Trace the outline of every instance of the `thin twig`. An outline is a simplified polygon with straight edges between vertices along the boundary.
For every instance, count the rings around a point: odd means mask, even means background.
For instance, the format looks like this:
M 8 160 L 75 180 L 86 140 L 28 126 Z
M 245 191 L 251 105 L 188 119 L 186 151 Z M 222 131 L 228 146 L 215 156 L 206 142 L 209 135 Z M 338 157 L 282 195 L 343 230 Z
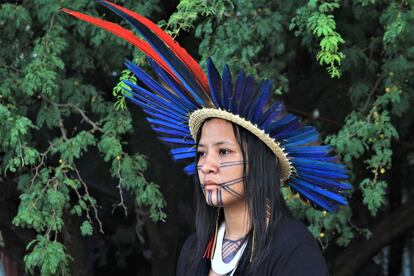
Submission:
M 52 149 L 52 145 L 50 142 L 48 149 L 47 147 L 46 151 L 40 154 L 41 155 L 41 159 L 39 164 L 34 168 L 35 172 L 34 176 L 31 178 L 31 182 L 29 188 L 30 189 L 32 187 L 34 182 L 39 175 L 39 169 L 43 166 L 45 166 L 45 160 L 47 155 L 50 151 Z
M 96 130 L 103 132 L 102 128 L 101 128 L 94 122 L 85 114 L 84 110 L 83 110 L 76 106 L 70 103 L 68 103 L 64 105 L 72 108 L 76 110 L 82 117 L 86 122 L 90 124 L 90 125 L 94 128 L 90 131 L 93 132 Z
M 95 218 L 99 225 L 99 231 L 103 234 L 104 232 L 102 227 L 102 223 L 99 218 L 98 216 L 98 212 L 95 203 L 90 200 L 89 201 L 89 202 L 94 211 L 94 214 Z M 79 180 L 82 184 L 86 194 L 89 196 L 90 196 L 87 185 L 82 178 L 75 164 L 73 164 L 73 169 L 76 173 Z
M 381 79 L 381 75 L 376 81 L 368 96 L 363 108 L 362 107 L 362 112 L 365 112 L 367 109 L 369 105 L 371 99 L 376 90 L 377 90 L 382 78 Z
M 73 103 L 67 103 L 63 104 L 61 103 L 57 103 L 45 97 L 43 97 L 44 100 L 49 103 L 57 107 L 64 108 L 69 108 L 73 109 L 80 114 L 83 119 L 84 120 L 93 127 L 92 128 L 91 132 L 93 133 L 97 130 L 101 132 L 103 132 L 103 129 L 100 127 L 92 120 L 86 115 L 85 111 L 77 106 L 72 104 Z
M 122 184 L 122 180 L 121 171 L 120 172 L 121 167 L 120 160 L 118 160 L 118 166 L 117 173 L 119 180 L 117 187 L 117 188 L 119 192 L 120 198 L 120 202 L 113 208 L 112 213 L 114 212 L 115 208 L 120 206 L 123 207 L 125 215 L 126 217 L 128 213 L 127 210 L 127 208 L 124 203 L 123 192 L 121 184 Z

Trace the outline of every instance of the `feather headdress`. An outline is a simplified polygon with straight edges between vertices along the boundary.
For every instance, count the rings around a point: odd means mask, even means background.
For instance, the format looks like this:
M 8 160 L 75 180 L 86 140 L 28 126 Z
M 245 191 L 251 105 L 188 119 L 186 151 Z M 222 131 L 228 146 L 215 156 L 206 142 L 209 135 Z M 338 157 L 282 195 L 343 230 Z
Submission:
M 174 160 L 182 160 L 188 163 L 184 168 L 186 175 L 193 175 L 196 171 L 194 160 L 196 156 L 196 136 L 204 121 L 209 118 L 221 118 L 237 124 L 249 130 L 267 145 L 277 157 L 281 165 L 281 181 L 315 207 L 332 212 L 340 205 L 347 204 L 344 194 L 352 187 L 345 182 L 348 178 L 348 170 L 331 154 L 332 147 L 324 145 L 313 145 L 320 139 L 317 130 L 311 126 L 304 126 L 295 115 L 287 113 L 283 104 L 277 102 L 271 103 L 272 82 L 264 79 L 256 86 L 254 78 L 241 72 L 233 83 L 229 68 L 225 65 L 221 76 L 215 67 L 211 59 L 207 59 L 207 76 L 202 70 L 197 62 L 164 31 L 148 19 L 134 12 L 108 1 L 97 1 L 126 20 L 142 36 L 144 40 L 137 37 L 130 31 L 116 24 L 67 9 L 61 9 L 66 13 L 104 29 L 124 39 L 145 53 L 153 69 L 163 84 L 154 79 L 131 61 L 125 61 L 126 65 L 145 86 L 141 86 L 130 82 L 125 82 L 130 88 L 125 96 L 143 109 L 152 128 L 163 142 L 172 148 L 170 152 Z

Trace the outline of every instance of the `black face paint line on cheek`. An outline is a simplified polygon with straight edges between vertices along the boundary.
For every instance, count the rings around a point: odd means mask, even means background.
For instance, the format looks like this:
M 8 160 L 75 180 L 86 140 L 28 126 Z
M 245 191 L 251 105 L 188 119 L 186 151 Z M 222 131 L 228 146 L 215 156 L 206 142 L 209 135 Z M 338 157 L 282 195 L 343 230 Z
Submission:
M 238 178 L 224 182 L 217 184 L 221 187 L 224 187 L 233 185 L 238 183 L 242 181 L 243 179 L 243 177 L 240 177 Z
M 242 160 L 240 161 L 231 161 L 223 162 L 219 164 L 219 168 L 230 167 L 236 166 L 244 164 L 244 161 Z
M 222 188 L 225 190 L 236 197 L 237 197 L 241 199 L 243 199 L 243 196 L 239 193 L 230 187 L 227 186 Z

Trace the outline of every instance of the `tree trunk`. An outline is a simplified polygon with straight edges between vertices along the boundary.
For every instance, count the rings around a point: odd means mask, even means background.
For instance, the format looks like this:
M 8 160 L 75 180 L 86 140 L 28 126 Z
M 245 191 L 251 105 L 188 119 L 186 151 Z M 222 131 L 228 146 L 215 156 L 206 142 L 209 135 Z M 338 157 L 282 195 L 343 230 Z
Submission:
M 355 275 L 360 268 L 382 248 L 408 231 L 414 228 L 414 200 L 410 200 L 389 214 L 385 215 L 381 220 L 376 221 L 369 229 L 372 229 L 373 238 L 368 240 L 361 238 L 354 239 L 342 253 L 336 257 L 334 264 L 331 270 L 332 275 L 339 276 L 350 276 Z
M 394 210 L 401 206 L 403 189 L 403 179 L 402 175 L 404 175 L 403 169 L 399 165 L 403 163 L 403 159 L 407 157 L 406 156 L 403 151 L 404 149 L 395 146 L 395 143 L 393 143 L 392 169 L 390 174 L 390 178 L 392 181 L 392 186 L 389 190 L 389 200 L 391 209 Z M 402 235 L 393 241 L 392 242 L 390 248 L 388 260 L 388 275 L 400 275 L 402 268 L 403 251 L 406 235 Z

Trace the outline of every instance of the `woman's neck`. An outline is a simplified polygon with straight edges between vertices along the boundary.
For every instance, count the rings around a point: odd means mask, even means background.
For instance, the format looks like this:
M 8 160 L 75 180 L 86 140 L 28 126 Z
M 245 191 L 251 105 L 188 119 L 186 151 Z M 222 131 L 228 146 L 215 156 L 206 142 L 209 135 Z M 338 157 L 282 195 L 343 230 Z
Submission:
M 240 201 L 240 203 L 235 204 L 231 206 L 225 207 L 223 208 L 224 212 L 225 224 L 226 228 L 225 237 L 226 239 L 235 240 L 239 239 L 245 236 L 249 232 L 251 225 L 250 219 L 248 214 L 247 203 L 244 201 Z

